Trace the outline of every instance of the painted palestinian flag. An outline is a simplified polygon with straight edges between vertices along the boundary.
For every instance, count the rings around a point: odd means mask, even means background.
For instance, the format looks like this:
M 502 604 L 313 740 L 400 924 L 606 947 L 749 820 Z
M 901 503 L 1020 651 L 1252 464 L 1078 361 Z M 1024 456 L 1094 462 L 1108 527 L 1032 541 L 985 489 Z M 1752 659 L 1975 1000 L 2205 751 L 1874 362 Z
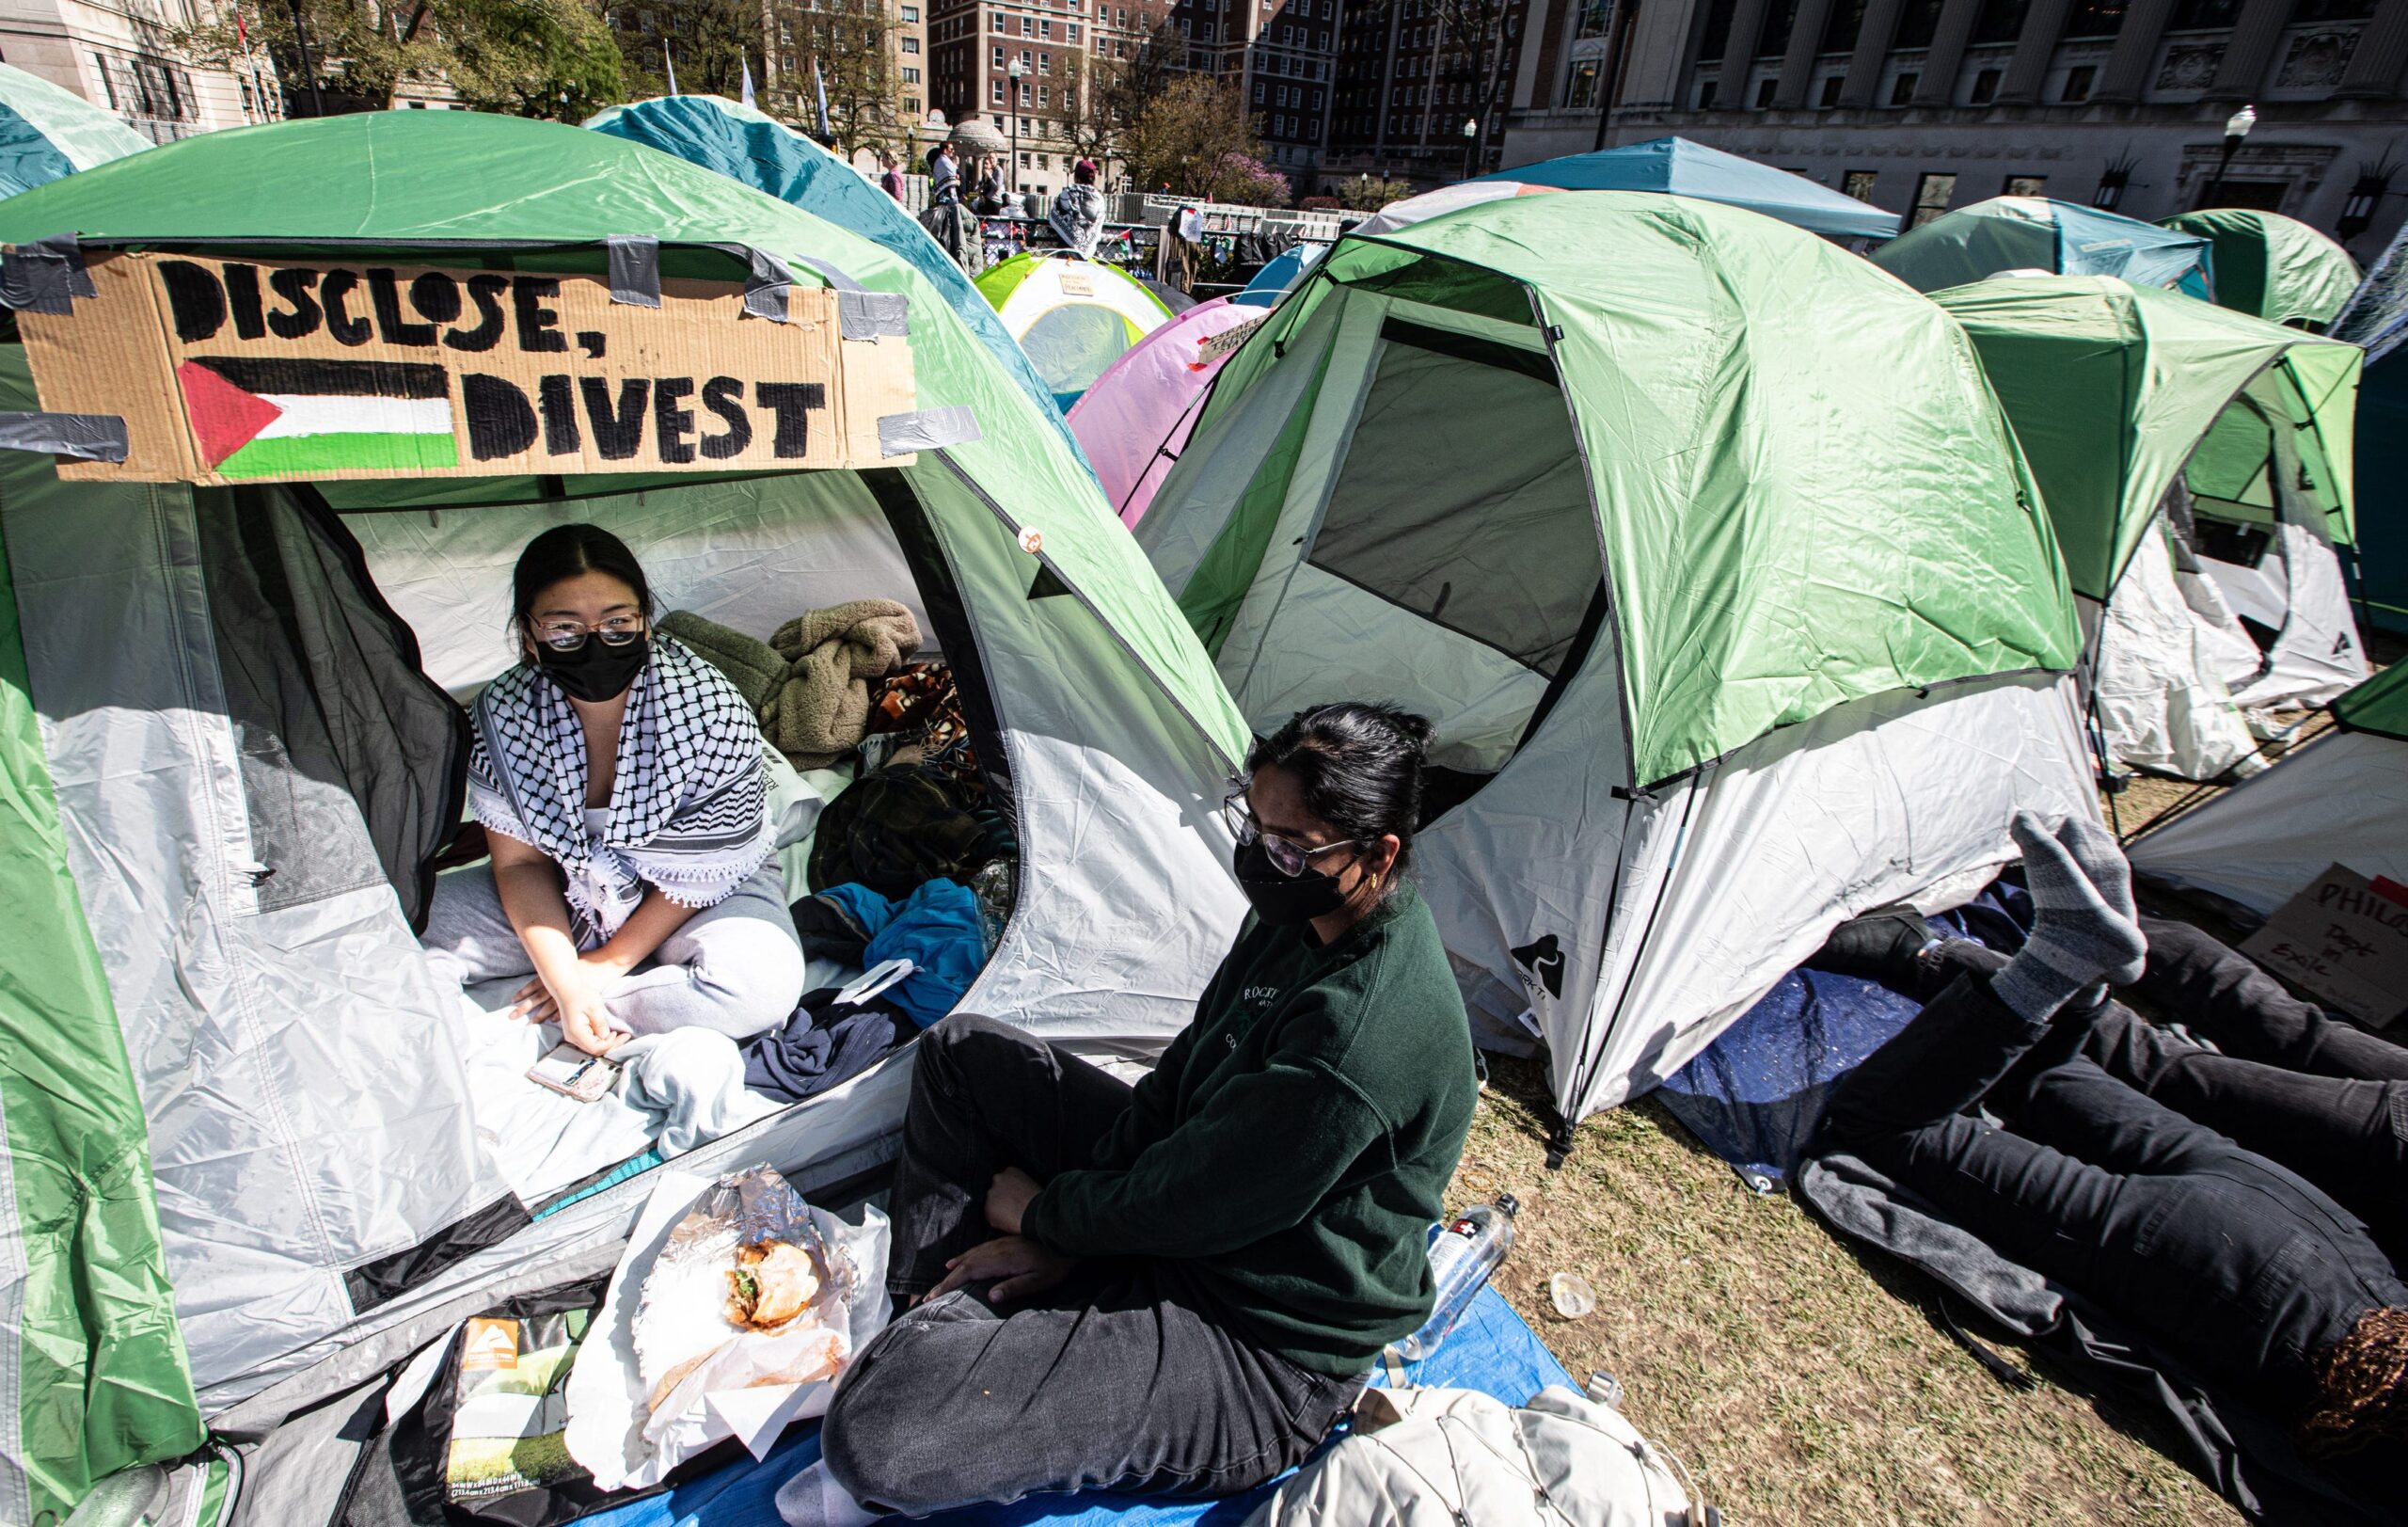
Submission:
M 440 365 L 373 361 L 195 357 L 181 364 L 178 373 L 188 420 L 205 465 L 227 479 L 302 479 L 346 470 L 406 470 L 455 467 L 457 461 L 448 373 Z

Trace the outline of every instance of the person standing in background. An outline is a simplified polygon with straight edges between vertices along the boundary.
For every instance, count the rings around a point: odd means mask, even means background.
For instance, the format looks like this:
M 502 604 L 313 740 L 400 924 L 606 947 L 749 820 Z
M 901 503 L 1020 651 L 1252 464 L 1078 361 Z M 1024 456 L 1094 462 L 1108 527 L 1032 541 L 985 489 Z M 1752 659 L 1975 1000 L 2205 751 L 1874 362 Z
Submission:
M 880 151 L 878 156 L 881 173 L 879 178 L 879 183 L 889 196 L 900 204 L 904 199 L 904 183 L 895 154 L 887 151 Z

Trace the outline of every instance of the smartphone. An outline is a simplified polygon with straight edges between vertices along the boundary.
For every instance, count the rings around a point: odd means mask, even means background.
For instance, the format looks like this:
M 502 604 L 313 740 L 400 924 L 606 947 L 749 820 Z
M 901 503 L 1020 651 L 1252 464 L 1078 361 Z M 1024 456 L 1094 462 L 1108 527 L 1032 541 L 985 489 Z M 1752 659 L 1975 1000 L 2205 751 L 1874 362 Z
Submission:
M 621 1069 L 620 1064 L 605 1057 L 594 1057 L 563 1041 L 545 1056 L 526 1074 L 539 1086 L 589 1104 L 610 1090 Z

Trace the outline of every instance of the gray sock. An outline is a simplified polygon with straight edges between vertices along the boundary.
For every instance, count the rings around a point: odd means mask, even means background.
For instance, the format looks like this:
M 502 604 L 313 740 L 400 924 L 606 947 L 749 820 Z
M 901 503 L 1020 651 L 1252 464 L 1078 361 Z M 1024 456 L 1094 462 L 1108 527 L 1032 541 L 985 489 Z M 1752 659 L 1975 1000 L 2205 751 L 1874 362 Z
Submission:
M 2123 984 L 2139 978 L 2147 948 L 2133 914 L 2128 867 L 2111 835 L 2083 817 L 2070 819 L 2053 834 L 2031 812 L 2020 812 L 2011 832 L 2022 852 L 2026 880 L 2036 912 L 2035 927 L 2023 949 L 1990 980 L 1991 993 L 2011 1010 L 2032 1023 L 2044 1022 L 2084 988 L 2105 981 Z

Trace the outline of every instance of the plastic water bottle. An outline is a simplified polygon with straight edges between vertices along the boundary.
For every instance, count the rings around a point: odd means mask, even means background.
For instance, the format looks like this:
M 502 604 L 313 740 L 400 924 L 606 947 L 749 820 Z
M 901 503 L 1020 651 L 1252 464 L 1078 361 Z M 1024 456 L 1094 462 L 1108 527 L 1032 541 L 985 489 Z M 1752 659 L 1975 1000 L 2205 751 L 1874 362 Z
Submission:
M 1434 1227 L 1428 1251 L 1436 1291 L 1432 1315 L 1418 1330 L 1396 1344 L 1396 1352 L 1407 1361 L 1418 1361 L 1436 1350 L 1511 1249 L 1518 1202 L 1512 1194 L 1500 1194 L 1494 1205 L 1476 1204 L 1444 1226 Z

